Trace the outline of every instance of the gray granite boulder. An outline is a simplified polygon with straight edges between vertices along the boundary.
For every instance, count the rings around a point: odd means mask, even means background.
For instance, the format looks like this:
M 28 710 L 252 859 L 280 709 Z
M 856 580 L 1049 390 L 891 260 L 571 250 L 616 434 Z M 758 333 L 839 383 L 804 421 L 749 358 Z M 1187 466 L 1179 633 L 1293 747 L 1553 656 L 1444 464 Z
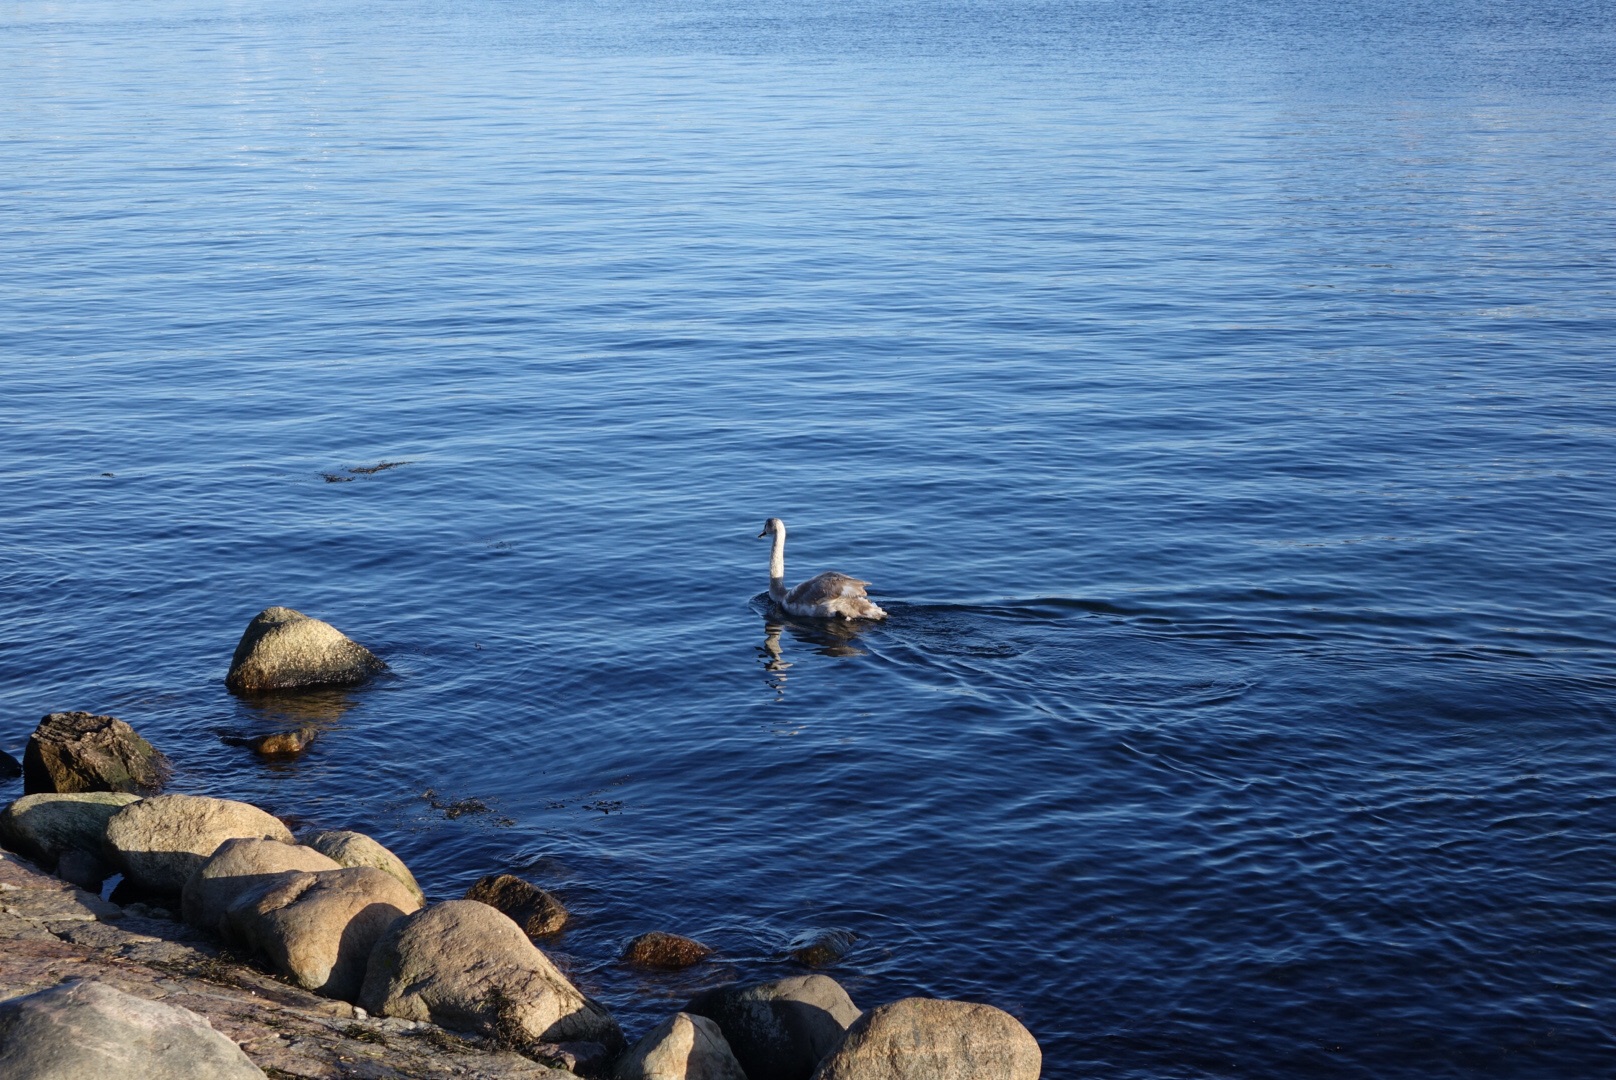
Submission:
M 233 1042 L 191 1011 L 135 996 L 97 982 L 81 981 L 62 984 L 43 991 L 0 1003 L 0 1076 L 13 1080 L 265 1080 L 265 1075 Z
M 424 894 L 406 864 L 389 849 L 365 834 L 347 830 L 328 830 L 303 834 L 300 840 L 303 844 L 327 856 L 341 866 L 348 867 L 368 866 L 388 873 L 406 886 L 416 898 L 420 907 L 425 903 Z
M 813 1080 L 1039 1080 L 1042 1053 L 1035 1039 L 1020 1022 L 1004 1011 L 982 1004 L 913 997 L 869 1010 L 850 1026 L 843 1041 L 820 1065 Z
M 24 753 L 24 790 L 26 794 L 116 791 L 147 795 L 160 791 L 172 773 L 168 759 L 124 722 L 114 717 L 83 712 L 57 712 L 44 716 L 31 736 Z
M 234 838 L 225 841 L 188 879 L 182 893 L 181 913 L 185 921 L 195 927 L 229 938 L 231 932 L 224 917 L 228 908 L 244 894 L 259 890 L 277 875 L 290 871 L 316 872 L 341 868 L 339 864 L 312 848 L 267 839 Z
M 282 822 L 257 807 L 234 801 L 187 795 L 160 795 L 132 803 L 115 812 L 107 823 L 105 837 L 107 854 L 135 887 L 154 893 L 177 897 L 190 877 L 225 841 L 234 838 L 272 839 L 291 844 L 294 838 Z
M 275 876 L 255 890 L 239 896 L 224 913 L 232 938 L 265 956 L 276 970 L 307 990 L 351 1002 L 358 997 L 372 949 L 394 923 L 420 906 L 414 895 L 390 875 L 368 866 L 311 872 L 291 871 Z
M 511 1044 L 593 1041 L 617 1051 L 623 1044 L 620 1028 L 605 1009 L 579 992 L 508 916 L 487 905 L 470 899 L 439 903 L 398 921 L 372 952 L 359 1003 L 371 1013 L 439 1024 L 444 1027 L 480 1032 Z
M 617 1064 L 614 1080 L 748 1080 L 717 1024 L 708 1018 L 680 1012 L 664 1021 L 634 1044 Z
M 749 986 L 731 985 L 700 993 L 686 1007 L 684 1011 L 716 1021 L 739 1062 L 751 1080 L 808 1080 L 821 1059 L 840 1042 L 847 1028 L 860 1014 L 842 987 L 828 976 L 814 974 Z
M 382 661 L 331 625 L 286 607 L 265 608 L 247 627 L 236 649 L 225 681 L 231 691 L 249 693 L 326 686 L 352 685 L 364 682 L 385 667 Z
M 565 925 L 569 914 L 559 900 L 542 888 L 509 874 L 488 875 L 478 880 L 467 892 L 466 899 L 475 900 L 493 907 L 505 914 L 517 923 L 529 937 L 540 937 L 555 933 Z
M 48 869 L 54 867 L 63 854 L 75 850 L 97 855 L 102 852 L 107 821 L 122 807 L 138 800 L 139 795 L 123 792 L 84 792 L 63 794 L 49 793 L 26 795 L 10 804 L 0 815 L 0 845 L 34 860 Z

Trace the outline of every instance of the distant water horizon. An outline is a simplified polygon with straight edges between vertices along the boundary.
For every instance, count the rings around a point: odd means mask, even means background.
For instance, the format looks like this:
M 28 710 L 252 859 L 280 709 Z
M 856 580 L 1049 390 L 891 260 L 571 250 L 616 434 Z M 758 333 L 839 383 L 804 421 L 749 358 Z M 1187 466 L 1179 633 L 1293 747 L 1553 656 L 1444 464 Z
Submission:
M 554 890 L 575 914 L 552 953 L 636 1037 L 707 986 L 803 973 L 792 948 L 828 931 L 853 942 L 825 971 L 864 1008 L 913 994 L 979 1000 L 1013 1012 L 1040 1040 L 1048 1078 L 1589 1077 L 1609 1070 L 1616 1010 L 1616 367 L 1616 33 L 1609 4 L 1575 3 L 866 2 L 232 3 L 17 0 L 0 15 L 0 746 L 16 754 L 43 713 L 82 708 L 124 718 L 176 762 L 172 790 L 244 799 L 317 826 L 365 830 L 399 853 L 436 901 L 503 870 Z M 247 621 L 274 604 L 330 621 L 390 666 L 367 687 L 271 700 L 232 697 L 222 679 Z M 866 579 L 889 620 L 849 628 L 781 617 L 767 602 L 767 517 L 789 524 L 788 581 L 831 568 Z M 677 975 L 632 970 L 617 959 L 628 938 L 658 928 L 702 939 L 717 957 Z M 312 722 L 323 734 L 302 759 L 267 764 L 231 740 Z

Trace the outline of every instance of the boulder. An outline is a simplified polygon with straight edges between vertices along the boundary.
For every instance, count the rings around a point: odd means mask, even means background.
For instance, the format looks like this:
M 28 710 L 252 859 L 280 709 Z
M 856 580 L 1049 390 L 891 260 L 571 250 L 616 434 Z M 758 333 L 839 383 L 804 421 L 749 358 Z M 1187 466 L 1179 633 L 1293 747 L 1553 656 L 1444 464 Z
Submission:
M 852 1024 L 842 1042 L 815 1071 L 813 1080 L 1039 1080 L 1042 1053 L 1036 1041 L 1023 1025 L 1008 1013 L 988 1005 L 912 997 L 872 1009 Z
M 107 824 L 105 838 L 108 855 L 135 887 L 161 895 L 179 895 L 192 874 L 229 838 L 273 839 L 292 844 L 292 835 L 282 822 L 259 808 L 240 802 L 188 795 L 160 795 L 129 804 L 112 815 Z
M 692 939 L 678 935 L 657 931 L 652 931 L 635 937 L 626 946 L 622 955 L 623 960 L 636 966 L 671 970 L 685 968 L 698 963 L 712 954 L 710 948 Z
M 508 1043 L 597 1041 L 616 1051 L 624 1042 L 617 1024 L 601 1005 L 583 996 L 509 918 L 488 905 L 470 899 L 439 903 L 398 921 L 372 952 L 359 1004 L 372 1013 L 484 1033 Z
M 615 1080 L 748 1080 L 717 1024 L 705 1017 L 681 1012 L 671 1017 L 640 1039 L 619 1062 L 615 1071 Z
M 274 840 L 235 837 L 225 841 L 190 877 L 183 888 L 181 910 L 184 921 L 196 927 L 228 938 L 231 932 L 224 918 L 226 910 L 244 894 L 258 890 L 276 875 L 290 871 L 316 872 L 341 868 L 338 863 L 311 848 Z
M 112 791 L 149 795 L 160 791 L 172 773 L 168 759 L 123 721 L 114 717 L 83 712 L 59 712 L 45 715 L 31 736 L 23 757 L 25 794 Z
M 229 690 L 246 693 L 362 683 L 386 666 L 376 656 L 329 624 L 286 607 L 267 608 L 251 621 L 236 648 L 226 680 Z
M 63 794 L 46 793 L 27 795 L 17 800 L 0 813 L 0 844 L 49 868 L 54 867 L 65 852 L 78 850 L 98 855 L 102 851 L 107 821 L 122 807 L 138 800 L 140 796 L 124 792 L 83 792 Z
M 418 901 L 417 907 L 425 904 L 424 894 L 410 871 L 401 859 L 387 848 L 365 834 L 346 830 L 331 830 L 304 834 L 302 843 L 329 857 L 342 867 L 366 866 L 381 870 L 393 876 L 406 886 Z
M 146 1080 L 265 1080 L 265 1074 L 228 1038 L 211 1027 L 207 1020 L 188 1010 L 128 994 L 98 982 L 75 981 L 0 1003 L 0 1075 L 10 1080 L 112 1080 L 119 1077 Z
M 752 1080 L 808 1080 L 821 1059 L 839 1044 L 847 1028 L 860 1014 L 842 987 L 828 976 L 813 974 L 748 986 L 730 985 L 700 993 L 685 1007 L 687 1012 L 712 1019 L 718 1024 L 738 1061 Z
M 232 937 L 265 956 L 275 969 L 302 987 L 328 997 L 352 1001 L 359 996 L 371 951 L 393 923 L 421 906 L 412 894 L 394 877 L 368 866 L 311 872 L 291 871 L 274 876 L 255 890 L 240 895 L 224 912 Z
M 478 901 L 493 907 L 510 917 L 531 937 L 546 936 L 560 930 L 569 917 L 566 909 L 551 893 L 509 873 L 482 877 L 468 891 L 466 899 Z
M 23 774 L 22 763 L 6 751 L 0 750 L 0 781 L 15 779 Z

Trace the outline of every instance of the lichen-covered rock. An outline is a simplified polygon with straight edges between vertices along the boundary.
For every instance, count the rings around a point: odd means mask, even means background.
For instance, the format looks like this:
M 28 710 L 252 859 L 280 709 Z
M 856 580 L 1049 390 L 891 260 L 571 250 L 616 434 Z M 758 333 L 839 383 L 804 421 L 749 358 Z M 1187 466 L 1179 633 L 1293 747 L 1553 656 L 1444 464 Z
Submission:
M 337 862 L 308 847 L 267 839 L 235 838 L 226 840 L 190 877 L 183 888 L 181 910 L 184 920 L 191 925 L 228 938 L 230 930 L 224 918 L 226 910 L 242 896 L 263 887 L 276 875 L 290 871 L 315 872 L 342 868 Z
M 0 1076 L 14 1080 L 265 1080 L 265 1075 L 236 1044 L 212 1028 L 205 1019 L 188 1010 L 131 995 L 98 982 L 82 981 L 62 984 L 40 992 L 0 1003 Z
M 25 794 L 112 791 L 149 795 L 160 791 L 172 773 L 169 760 L 123 721 L 114 717 L 83 712 L 56 712 L 43 717 L 26 746 L 23 763 Z
M 913 997 L 869 1010 L 850 1026 L 842 1042 L 820 1065 L 813 1080 L 1039 1080 L 1042 1053 L 1034 1037 L 1013 1016 L 989 1005 Z
M 432 1022 L 450 1028 L 476 1031 L 513 1043 L 593 1041 L 618 1050 L 623 1042 L 619 1027 L 603 1007 L 581 994 L 509 918 L 486 904 L 467 899 L 436 904 L 396 922 L 372 952 L 359 1003 L 371 1013 Z
M 372 949 L 396 920 L 419 908 L 418 900 L 396 878 L 372 867 L 354 867 L 311 872 L 292 871 L 275 876 L 256 890 L 239 896 L 224 913 L 233 938 L 264 955 L 277 970 L 304 988 L 329 997 L 352 1001 L 358 997 Z
M 292 835 L 282 822 L 257 807 L 234 801 L 187 795 L 160 795 L 132 803 L 115 812 L 106 825 L 106 850 L 111 860 L 136 887 L 156 894 L 179 895 L 192 874 L 227 840 L 234 838 L 270 839 L 292 844 Z
M 545 936 L 559 931 L 568 920 L 568 912 L 558 899 L 542 888 L 509 874 L 484 876 L 467 891 L 466 899 L 475 900 L 493 907 L 510 917 L 531 937 Z
M 0 845 L 34 860 L 49 870 L 68 851 L 79 850 L 98 855 L 102 850 L 107 821 L 122 807 L 138 800 L 139 796 L 125 792 L 82 792 L 65 794 L 47 793 L 27 795 L 11 803 L 0 815 Z
M 748 1080 L 716 1023 L 705 1017 L 680 1012 L 669 1018 L 644 1036 L 619 1061 L 615 1071 L 615 1080 Z
M 226 680 L 227 686 L 235 692 L 260 692 L 320 686 L 352 685 L 364 682 L 386 666 L 375 655 L 330 625 L 286 607 L 267 607 L 250 622 L 236 648 Z
M 700 993 L 686 1007 L 685 1012 L 708 1017 L 718 1024 L 738 1061 L 752 1080 L 807 1080 L 821 1060 L 840 1042 L 848 1025 L 861 1015 L 841 986 L 828 976 L 813 974 L 748 986 L 731 985 Z
M 406 864 L 393 852 L 369 836 L 351 830 L 328 830 L 304 834 L 301 840 L 303 844 L 320 852 L 344 867 L 366 866 L 381 870 L 393 876 L 406 886 L 416 898 L 420 907 L 425 903 L 424 894 Z
M 652 931 L 635 937 L 624 947 L 623 960 L 636 966 L 671 970 L 685 968 L 700 962 L 712 954 L 712 950 L 701 943 L 687 937 L 659 931 Z

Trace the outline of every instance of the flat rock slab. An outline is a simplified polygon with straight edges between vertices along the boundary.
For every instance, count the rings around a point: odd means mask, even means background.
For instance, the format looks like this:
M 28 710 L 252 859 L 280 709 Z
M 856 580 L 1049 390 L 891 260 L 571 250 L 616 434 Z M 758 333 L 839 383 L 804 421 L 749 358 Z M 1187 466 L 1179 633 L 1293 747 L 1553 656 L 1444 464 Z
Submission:
M 83 921 L 56 923 L 58 934 L 40 922 L 0 913 L 0 1002 L 54 987 L 68 979 L 91 979 L 144 999 L 181 1007 L 206 1019 L 214 1029 L 238 1045 L 266 1075 L 313 1080 L 573 1080 L 572 1076 L 512 1053 L 493 1051 L 434 1026 L 359 1016 L 351 1006 L 292 987 L 251 968 L 224 961 L 179 923 L 128 916 L 115 923 Z M 59 891 L 63 884 L 16 856 L 0 852 L 0 893 L 13 894 L 30 890 Z M 107 1071 L 93 1080 L 134 1080 L 141 1073 Z

